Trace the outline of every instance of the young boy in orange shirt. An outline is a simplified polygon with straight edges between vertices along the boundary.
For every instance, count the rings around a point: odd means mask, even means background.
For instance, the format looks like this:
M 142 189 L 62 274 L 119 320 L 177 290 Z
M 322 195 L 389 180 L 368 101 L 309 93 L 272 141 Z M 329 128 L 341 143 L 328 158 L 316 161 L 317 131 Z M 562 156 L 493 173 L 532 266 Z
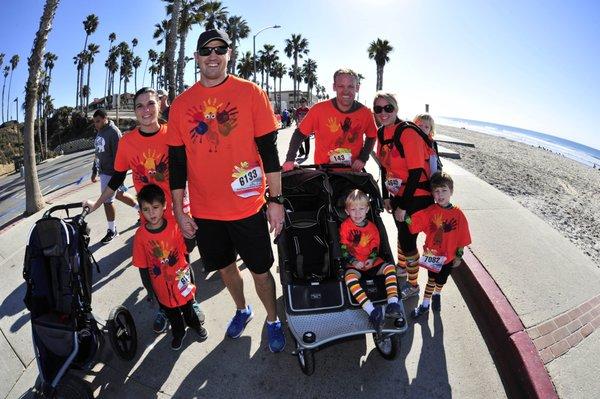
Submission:
M 149 293 L 155 295 L 160 307 L 170 322 L 173 338 L 170 349 L 179 350 L 182 346 L 182 341 L 186 334 L 186 324 L 197 331 L 201 340 L 207 339 L 207 333 L 194 309 L 195 295 L 196 288 L 191 279 L 190 265 L 187 259 L 187 252 L 184 238 L 176 222 L 172 219 L 165 219 L 166 200 L 164 191 L 158 186 L 153 184 L 148 184 L 142 188 L 138 194 L 138 200 L 145 222 L 136 232 L 134 237 L 133 256 L 132 264 L 139 268 L 143 284 Z
M 392 318 L 398 318 L 402 316 L 402 309 L 398 302 L 397 282 L 395 265 L 387 263 L 379 257 L 380 236 L 377 226 L 366 218 L 369 208 L 369 197 L 360 190 L 353 190 L 346 199 L 345 208 L 348 218 L 340 225 L 340 241 L 342 248 L 342 255 L 346 266 L 345 279 L 346 285 L 354 298 L 369 315 L 369 320 L 376 331 L 381 331 L 384 317 L 383 307 L 372 305 L 360 283 L 362 273 L 369 275 L 383 274 L 385 278 L 385 285 L 388 303 L 386 307 L 385 315 Z
M 467 220 L 462 211 L 456 206 L 451 204 L 450 200 L 453 193 L 453 180 L 446 172 L 437 172 L 431 176 L 430 183 L 435 204 L 415 213 L 405 219 L 412 234 L 416 234 L 425 231 L 426 237 L 422 255 L 419 260 L 419 265 L 428 269 L 428 280 L 425 290 L 423 302 L 411 312 L 411 317 L 416 318 L 429 311 L 430 305 L 434 311 L 441 311 L 441 291 L 453 269 L 461 265 L 464 246 L 471 244 L 471 239 Z

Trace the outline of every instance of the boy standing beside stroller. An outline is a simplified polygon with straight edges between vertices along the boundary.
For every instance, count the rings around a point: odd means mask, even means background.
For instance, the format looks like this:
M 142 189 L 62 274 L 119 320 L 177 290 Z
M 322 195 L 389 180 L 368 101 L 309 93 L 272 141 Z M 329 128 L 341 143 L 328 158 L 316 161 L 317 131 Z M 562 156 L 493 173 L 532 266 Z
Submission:
M 423 250 L 423 254 L 419 260 L 419 265 L 428 269 L 428 279 L 422 304 L 411 312 L 411 317 L 416 318 L 428 312 L 430 307 L 435 311 L 441 311 L 441 291 L 453 269 L 459 266 L 462 262 L 463 248 L 471 243 L 468 223 L 462 211 L 450 202 L 453 191 L 453 180 L 446 172 L 437 172 L 431 176 L 431 188 L 435 204 L 415 213 L 411 216 L 406 218 L 406 222 L 412 234 L 426 232 L 426 239 Z
M 385 315 L 391 318 L 397 318 L 402 317 L 402 309 L 398 302 L 397 282 L 395 265 L 387 263 L 379 257 L 380 236 L 376 225 L 366 218 L 369 208 L 369 197 L 360 190 L 355 189 L 346 197 L 345 208 L 348 218 L 340 225 L 340 241 L 342 248 L 342 254 L 346 268 L 345 277 L 346 284 L 351 294 L 354 298 L 369 315 L 369 320 L 376 332 L 381 330 L 384 318 L 383 307 L 374 305 L 369 299 L 359 281 L 363 273 L 372 276 L 382 273 L 385 277 L 385 286 L 388 304 L 385 311 Z
M 183 236 L 176 222 L 172 219 L 167 220 L 163 217 L 166 207 L 166 200 L 164 191 L 158 185 L 150 184 L 143 187 L 138 194 L 138 200 L 145 222 L 136 232 L 134 239 L 132 264 L 139 268 L 143 284 L 149 294 L 154 293 L 161 308 L 171 324 L 173 338 L 170 349 L 179 350 L 182 346 L 182 341 L 186 334 L 186 324 L 197 332 L 201 340 L 206 340 L 207 332 L 194 309 L 195 295 L 196 288 L 191 279 L 190 265 L 187 258 L 187 251 Z

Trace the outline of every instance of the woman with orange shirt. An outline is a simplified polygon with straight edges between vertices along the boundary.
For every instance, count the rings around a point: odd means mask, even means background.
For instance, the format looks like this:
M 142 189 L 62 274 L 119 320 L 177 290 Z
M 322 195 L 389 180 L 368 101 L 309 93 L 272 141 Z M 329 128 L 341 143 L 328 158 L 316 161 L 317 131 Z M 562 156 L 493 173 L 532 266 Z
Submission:
M 403 299 L 420 293 L 417 281 L 419 266 L 419 255 L 416 243 L 417 234 L 411 234 L 405 221 L 405 216 L 425 208 L 434 202 L 428 184 L 428 177 L 430 173 L 429 158 L 431 154 L 430 149 L 417 131 L 409 127 L 403 130 L 398 143 L 401 147 L 394 143 L 394 134 L 401 120 L 397 117 L 398 107 L 394 95 L 380 92 L 375 97 L 373 109 L 377 119 L 381 124 L 378 133 L 379 140 L 377 150 L 377 155 L 380 162 L 384 183 L 382 187 L 385 209 L 394 214 L 394 220 L 398 230 L 398 276 L 403 277 L 408 276 L 408 283 L 401 291 Z

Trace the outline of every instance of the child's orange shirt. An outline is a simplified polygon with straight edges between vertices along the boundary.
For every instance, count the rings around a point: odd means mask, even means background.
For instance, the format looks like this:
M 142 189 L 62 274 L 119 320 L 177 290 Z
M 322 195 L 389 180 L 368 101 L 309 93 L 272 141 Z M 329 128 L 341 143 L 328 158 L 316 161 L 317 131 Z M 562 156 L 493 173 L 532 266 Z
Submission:
M 366 225 L 362 227 L 357 225 L 348 217 L 341 225 L 339 231 L 343 256 L 348 259 L 364 262 L 369 259 L 373 261 L 370 267 L 365 267 L 365 270 L 380 265 L 383 261 L 379 256 L 380 237 L 379 232 L 375 224 L 368 220 Z
M 165 219 L 165 225 L 158 231 L 150 231 L 143 225 L 137 230 L 134 238 L 132 263 L 135 267 L 148 269 L 152 286 L 159 302 L 170 309 L 184 305 L 193 298 L 196 290 L 195 285 L 191 283 L 190 274 L 190 264 L 185 260 L 186 250 L 183 236 L 176 222 L 172 220 Z
M 437 204 L 433 204 L 426 208 L 411 215 L 410 219 L 409 228 L 411 233 L 416 234 L 423 231 L 426 235 L 426 239 L 423 249 L 423 256 L 438 257 L 445 257 L 444 265 L 455 259 L 457 249 L 467 246 L 471 243 L 471 239 L 467 220 L 462 211 L 457 207 L 452 205 L 448 208 L 443 208 Z

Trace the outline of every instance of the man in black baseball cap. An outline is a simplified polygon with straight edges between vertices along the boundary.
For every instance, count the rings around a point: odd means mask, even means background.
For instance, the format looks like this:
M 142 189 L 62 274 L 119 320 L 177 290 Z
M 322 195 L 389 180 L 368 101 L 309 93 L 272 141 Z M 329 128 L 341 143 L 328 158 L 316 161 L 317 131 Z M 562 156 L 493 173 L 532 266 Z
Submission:
M 218 271 L 233 300 L 236 312 L 227 326 L 226 335 L 233 339 L 239 338 L 254 314 L 244 295 L 244 282 L 236 262 L 238 253 L 251 274 L 259 298 L 266 311 L 266 325 L 269 349 L 273 352 L 282 352 L 285 346 L 285 335 L 277 313 L 275 282 L 270 269 L 275 261 L 271 245 L 270 231 L 277 235 L 283 230 L 284 213 L 279 160 L 277 149 L 277 123 L 267 94 L 254 83 L 227 73 L 227 66 L 231 56 L 231 41 L 226 32 L 212 29 L 202 33 L 198 39 L 195 59 L 200 71 L 200 80 L 178 96 L 171 105 L 169 131 L 169 179 L 173 200 L 174 211 L 183 235 L 189 239 L 195 236 L 206 272 Z M 187 182 L 189 187 L 191 216 L 183 211 L 183 195 Z M 268 185 L 269 203 L 264 200 Z
M 211 29 L 205 31 L 199 36 L 197 44 L 197 50 L 205 46 L 209 43 L 214 40 L 219 40 L 223 42 L 228 46 L 231 45 L 231 41 L 228 35 L 225 31 L 215 29 Z

